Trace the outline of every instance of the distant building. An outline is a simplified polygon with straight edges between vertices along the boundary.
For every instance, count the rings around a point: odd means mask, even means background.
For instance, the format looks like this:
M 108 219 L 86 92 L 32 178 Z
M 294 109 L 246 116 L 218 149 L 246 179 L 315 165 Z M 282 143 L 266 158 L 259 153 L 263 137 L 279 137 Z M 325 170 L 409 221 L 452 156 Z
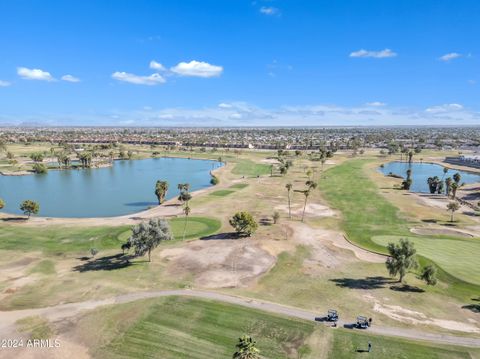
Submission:
M 475 154 L 471 155 L 464 155 L 453 157 L 446 157 L 445 160 L 446 163 L 471 167 L 476 168 L 480 168 L 480 154 Z

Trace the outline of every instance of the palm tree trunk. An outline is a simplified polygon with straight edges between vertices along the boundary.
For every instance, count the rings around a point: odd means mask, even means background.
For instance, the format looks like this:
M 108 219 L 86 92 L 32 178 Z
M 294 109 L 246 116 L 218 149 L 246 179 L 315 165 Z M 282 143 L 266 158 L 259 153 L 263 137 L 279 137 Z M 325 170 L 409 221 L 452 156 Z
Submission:
M 290 194 L 290 190 L 288 193 L 288 203 L 289 215 L 290 220 L 291 218 L 291 205 Z
M 302 220 L 300 221 L 304 222 L 304 218 L 306 207 L 308 197 L 306 195 L 305 198 L 304 207 L 302 215 Z
M 151 249 L 149 249 L 148 252 L 148 261 L 151 262 Z
M 186 231 L 188 220 L 188 215 L 185 216 L 185 221 L 183 233 L 183 240 L 185 240 Z
M 453 222 L 454 216 L 453 210 L 451 213 L 451 220 L 449 221 Z

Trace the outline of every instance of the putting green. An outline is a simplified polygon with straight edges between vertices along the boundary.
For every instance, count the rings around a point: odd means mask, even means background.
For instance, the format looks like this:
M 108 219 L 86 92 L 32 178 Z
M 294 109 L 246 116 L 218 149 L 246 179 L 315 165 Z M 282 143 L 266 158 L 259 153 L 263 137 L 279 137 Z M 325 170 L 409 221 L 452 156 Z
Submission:
M 219 190 L 211 193 L 210 195 L 214 196 L 223 197 L 235 192 L 236 191 L 230 190 Z
M 376 236 L 371 238 L 374 242 L 384 246 L 391 242 L 398 242 L 400 238 L 407 238 L 413 242 L 418 254 L 422 255 L 430 259 L 443 269 L 459 279 L 474 284 L 480 285 L 480 268 L 478 254 L 480 251 L 480 240 L 476 239 L 446 239 L 423 237 L 387 236 Z

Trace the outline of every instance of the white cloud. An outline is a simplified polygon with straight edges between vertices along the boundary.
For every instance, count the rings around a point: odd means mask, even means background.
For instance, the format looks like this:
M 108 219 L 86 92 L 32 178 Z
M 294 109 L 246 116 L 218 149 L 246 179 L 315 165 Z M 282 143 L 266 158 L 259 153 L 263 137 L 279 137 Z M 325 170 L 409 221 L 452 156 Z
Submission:
M 223 67 L 209 64 L 205 62 L 201 62 L 193 60 L 188 63 L 186 62 L 181 62 L 176 65 L 169 70 L 176 74 L 182 76 L 197 77 L 201 77 L 205 78 L 214 77 L 220 76 L 223 71 Z
M 0 80 L 0 87 L 7 87 L 11 85 L 11 83 L 7 81 Z
M 274 7 L 272 7 L 262 6 L 259 11 L 263 14 L 266 15 L 272 16 L 273 15 L 278 15 L 280 14 L 280 10 L 278 8 Z
M 130 83 L 140 85 L 146 85 L 151 86 L 161 84 L 167 82 L 161 75 L 157 73 L 147 76 L 140 76 L 129 73 L 123 72 L 116 72 L 112 74 L 112 78 L 116 80 Z
M 448 53 L 444 55 L 439 58 L 441 61 L 448 62 L 454 59 L 461 57 L 462 55 L 458 53 L 454 52 L 450 53 Z
M 80 82 L 80 79 L 76 77 L 69 74 L 63 76 L 60 78 L 64 81 L 75 83 Z
M 44 71 L 40 69 L 31 69 L 24 67 L 18 67 L 17 70 L 17 74 L 23 79 L 32 80 L 51 81 L 55 81 L 55 80 L 51 75 L 49 72 Z
M 430 107 L 425 110 L 426 112 L 435 114 L 440 113 L 456 112 L 461 111 L 465 108 L 460 104 L 453 103 L 451 104 L 445 104 L 437 106 Z
M 233 106 L 231 104 L 225 103 L 221 103 L 217 105 L 219 106 L 217 107 L 227 109 L 229 108 L 232 108 Z
M 386 106 L 386 103 L 375 101 L 376 102 L 372 102 L 366 103 L 366 106 L 373 107 L 381 107 Z
M 396 57 L 397 53 L 387 48 L 386 49 L 378 51 L 371 51 L 363 49 L 357 51 L 351 52 L 349 56 L 355 58 L 387 58 Z
M 166 71 L 166 69 L 162 64 L 157 62 L 154 60 L 152 60 L 149 65 L 150 68 L 159 71 Z

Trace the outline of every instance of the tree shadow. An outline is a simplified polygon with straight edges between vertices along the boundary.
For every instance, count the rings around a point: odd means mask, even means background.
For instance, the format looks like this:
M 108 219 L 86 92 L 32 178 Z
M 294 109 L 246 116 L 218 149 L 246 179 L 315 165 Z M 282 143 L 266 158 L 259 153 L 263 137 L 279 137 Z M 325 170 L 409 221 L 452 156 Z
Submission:
M 436 223 L 439 221 L 435 219 L 422 219 L 422 222 L 427 223 Z
M 333 282 L 338 286 L 343 288 L 358 289 L 380 289 L 385 287 L 385 285 L 392 282 L 391 278 L 387 278 L 382 276 L 373 276 L 375 277 L 357 278 L 345 278 L 329 279 Z
M 426 291 L 416 286 L 412 286 L 405 284 L 399 284 L 401 285 L 391 286 L 390 288 L 391 290 L 401 292 L 422 293 Z
M 225 233 L 221 233 L 208 236 L 201 237 L 200 240 L 236 240 L 246 236 L 242 236 L 235 232 L 227 232 Z
M 273 223 L 273 221 L 268 218 L 262 218 L 259 220 L 259 224 L 263 226 L 271 226 Z
M 115 255 L 102 257 L 95 259 L 89 260 L 82 264 L 73 267 L 73 271 L 81 272 L 96 271 L 108 271 L 112 270 L 121 269 L 133 264 L 129 261 L 134 257 L 130 255 L 124 255 L 121 253 Z M 84 260 L 85 256 L 80 259 Z
M 470 305 L 466 305 L 462 306 L 462 309 L 466 309 L 471 311 L 475 313 L 480 313 L 480 305 L 478 304 L 468 304 Z
M 21 217 L 15 216 L 17 217 L 9 217 L 1 218 L 2 221 L 7 222 L 25 222 L 29 219 L 26 217 Z

